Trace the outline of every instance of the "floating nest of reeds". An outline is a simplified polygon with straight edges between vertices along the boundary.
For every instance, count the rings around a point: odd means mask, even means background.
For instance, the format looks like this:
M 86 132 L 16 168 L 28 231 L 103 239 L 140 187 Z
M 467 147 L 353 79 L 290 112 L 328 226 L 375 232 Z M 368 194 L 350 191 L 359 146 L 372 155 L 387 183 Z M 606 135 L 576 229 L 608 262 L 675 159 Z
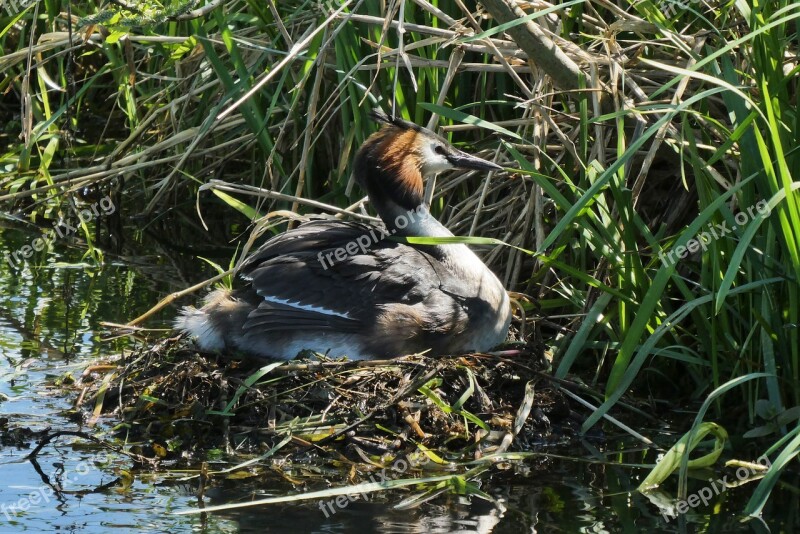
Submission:
M 549 360 L 544 346 L 519 344 L 499 352 L 431 358 L 421 354 L 383 361 L 333 361 L 317 354 L 285 362 L 241 360 L 199 353 L 183 340 L 172 338 L 111 363 L 89 366 L 77 384 L 82 388 L 77 404 L 85 417 L 116 416 L 122 421 L 114 428 L 133 453 L 156 460 L 205 460 L 211 450 L 261 455 L 266 452 L 296 455 L 321 454 L 358 462 L 374 462 L 376 458 L 402 457 L 422 452 L 432 461 L 461 462 L 477 459 L 492 453 L 522 451 L 571 439 L 580 424 L 562 393 L 548 376 Z

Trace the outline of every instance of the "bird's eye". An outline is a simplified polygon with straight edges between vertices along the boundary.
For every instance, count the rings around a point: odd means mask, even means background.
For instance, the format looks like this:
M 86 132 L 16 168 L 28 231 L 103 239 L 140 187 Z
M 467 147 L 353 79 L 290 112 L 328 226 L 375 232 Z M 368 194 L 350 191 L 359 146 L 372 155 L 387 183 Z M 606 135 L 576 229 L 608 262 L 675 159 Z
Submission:
M 441 145 L 435 145 L 434 148 L 434 152 L 439 155 L 444 156 L 446 155 L 446 151 L 444 147 Z

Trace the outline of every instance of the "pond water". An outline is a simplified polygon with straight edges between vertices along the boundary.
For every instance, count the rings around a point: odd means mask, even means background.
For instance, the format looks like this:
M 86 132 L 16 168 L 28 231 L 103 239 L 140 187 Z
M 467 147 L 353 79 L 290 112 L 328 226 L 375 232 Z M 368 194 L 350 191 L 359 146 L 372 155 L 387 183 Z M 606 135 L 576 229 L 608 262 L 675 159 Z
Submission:
M 149 309 L 160 297 L 199 279 L 196 260 L 184 276 L 179 263 L 159 257 L 137 257 L 135 262 L 108 254 L 102 269 L 81 259 L 84 249 L 56 242 L 57 251 L 43 251 L 21 263 L 10 265 L 7 257 L 37 236 L 17 229 L 0 228 L 0 419 L 0 532 L 104 532 L 121 527 L 140 532 L 397 532 L 734 532 L 793 532 L 798 525 L 797 483 L 777 488 L 762 521 L 741 524 L 734 512 L 741 509 L 751 490 L 731 490 L 681 518 L 667 521 L 647 499 L 632 491 L 646 473 L 646 469 L 598 464 L 599 459 L 634 465 L 644 460 L 640 449 L 626 440 L 610 436 L 602 443 L 577 440 L 546 451 L 575 459 L 550 458 L 512 463 L 481 486 L 502 505 L 447 494 L 408 511 L 393 507 L 409 494 L 398 491 L 372 495 L 341 508 L 314 501 L 246 508 L 210 514 L 174 515 L 175 510 L 198 509 L 197 478 L 176 479 L 175 474 L 134 470 L 128 457 L 103 450 L 84 439 L 64 435 L 42 448 L 35 463 L 26 459 L 44 430 L 82 431 L 103 437 L 117 421 L 102 418 L 92 427 L 71 410 L 75 395 L 66 395 L 52 383 L 70 375 L 77 377 L 91 360 L 135 348 L 131 339 L 106 340 L 101 322 L 124 323 Z M 296 493 L 289 483 L 278 478 L 272 487 L 256 487 L 246 481 L 227 480 L 215 483 L 205 493 L 204 504 L 211 505 Z M 176 310 L 168 308 L 147 325 L 166 325 Z

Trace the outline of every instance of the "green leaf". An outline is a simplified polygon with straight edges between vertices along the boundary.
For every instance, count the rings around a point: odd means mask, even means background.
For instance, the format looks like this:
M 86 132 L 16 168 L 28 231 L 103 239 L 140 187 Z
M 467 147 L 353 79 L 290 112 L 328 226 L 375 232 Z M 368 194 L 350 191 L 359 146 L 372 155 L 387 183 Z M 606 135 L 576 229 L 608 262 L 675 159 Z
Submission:
M 107 38 L 106 36 L 105 42 L 110 45 L 116 44 L 119 40 L 126 36 L 129 32 L 123 31 L 112 30 Z
M 254 209 L 248 205 L 222 191 L 212 188 L 212 192 L 233 208 L 241 213 L 250 220 L 254 220 L 260 217 L 259 213 Z
M 472 236 L 459 236 L 437 237 L 411 237 L 391 236 L 387 238 L 392 241 L 411 244 L 426 245 L 468 244 L 473 245 L 497 245 L 510 247 L 529 255 L 536 254 L 532 251 L 506 243 L 500 239 Z
M 208 410 L 205 412 L 208 414 L 226 416 L 230 416 L 234 414 L 231 411 L 238 401 L 240 397 L 265 375 L 277 367 L 284 364 L 286 362 L 280 361 L 271 363 L 259 369 L 248 377 L 244 382 L 243 385 L 238 388 L 233 397 L 222 411 Z
M 679 468 L 683 457 L 689 455 L 703 439 L 708 434 L 712 434 L 715 438 L 714 448 L 709 453 L 688 462 L 689 468 L 708 467 L 714 464 L 719 457 L 728 438 L 728 434 L 723 427 L 711 422 L 703 422 L 695 432 L 687 432 L 662 458 L 639 486 L 637 490 L 641 492 L 651 491 L 656 488 L 674 472 Z
M 185 55 L 190 52 L 195 48 L 197 44 L 197 40 L 195 36 L 190 36 L 182 43 L 176 47 L 174 49 L 170 55 L 170 58 L 172 61 L 181 59 Z
M 518 140 L 523 139 L 517 134 L 478 117 L 459 111 L 434 104 L 423 102 L 419 102 L 418 106 L 444 117 L 448 118 L 454 121 L 477 126 L 494 131 Z

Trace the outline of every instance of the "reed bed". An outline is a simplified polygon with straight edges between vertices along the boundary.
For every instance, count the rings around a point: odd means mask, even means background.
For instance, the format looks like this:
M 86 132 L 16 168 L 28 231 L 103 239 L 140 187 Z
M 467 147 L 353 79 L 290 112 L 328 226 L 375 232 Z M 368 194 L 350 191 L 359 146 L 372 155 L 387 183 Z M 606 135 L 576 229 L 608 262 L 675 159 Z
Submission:
M 298 215 L 324 211 L 338 217 L 369 217 L 369 209 L 352 182 L 349 164 L 357 147 L 373 129 L 366 116 L 374 106 L 439 129 L 461 147 L 505 165 L 506 171 L 486 178 L 468 174 L 442 176 L 430 189 L 433 210 L 455 234 L 498 239 L 510 245 L 485 250 L 484 257 L 517 296 L 526 338 L 555 347 L 553 378 L 582 373 L 589 386 L 604 391 L 602 403 L 582 424 L 582 432 L 591 429 L 627 394 L 648 396 L 656 413 L 680 402 L 693 406 L 698 417 L 685 428 L 692 435 L 708 419 L 718 420 L 734 437 L 726 446 L 734 455 L 753 447 L 772 456 L 774 466 L 757 487 L 745 512 L 757 516 L 782 472 L 793 467 L 800 444 L 800 218 L 797 92 L 799 5 L 788 0 L 761 3 L 698 1 L 576 0 L 562 3 L 486 0 L 481 6 L 456 0 L 232 2 L 80 3 L 48 1 L 12 4 L 0 17 L 1 139 L 7 146 L 0 154 L 0 201 L 14 218 L 43 223 L 60 217 L 75 218 L 81 194 L 94 189 L 113 194 L 129 219 L 139 225 L 197 222 L 196 210 L 212 219 L 222 210 L 238 211 L 245 220 L 216 231 L 246 243 L 251 232 L 278 231 Z M 687 497 L 688 454 L 683 454 L 679 498 Z M 87 255 L 103 257 L 86 226 Z

